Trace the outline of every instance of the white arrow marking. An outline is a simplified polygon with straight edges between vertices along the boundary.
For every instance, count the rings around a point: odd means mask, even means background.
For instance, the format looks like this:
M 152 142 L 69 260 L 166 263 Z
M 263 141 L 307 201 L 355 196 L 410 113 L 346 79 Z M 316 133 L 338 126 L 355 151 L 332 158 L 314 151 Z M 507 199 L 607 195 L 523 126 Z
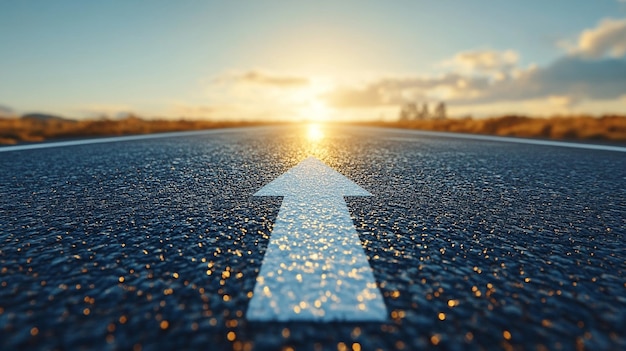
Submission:
M 305 160 L 258 191 L 254 196 L 284 196 L 283 202 L 272 231 L 270 240 L 247 312 L 247 319 L 253 321 L 386 321 L 387 310 L 347 208 L 344 196 L 372 196 L 368 192 L 320 161 L 312 157 Z

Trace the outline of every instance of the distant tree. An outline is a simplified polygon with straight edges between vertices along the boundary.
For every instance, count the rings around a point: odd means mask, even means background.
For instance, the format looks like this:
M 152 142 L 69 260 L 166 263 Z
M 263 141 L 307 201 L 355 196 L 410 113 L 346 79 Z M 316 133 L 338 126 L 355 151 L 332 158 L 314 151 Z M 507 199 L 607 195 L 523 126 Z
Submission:
M 409 113 L 406 107 L 406 105 L 403 105 L 400 110 L 399 119 L 399 121 L 408 121 L 409 119 Z
M 417 105 L 414 103 L 408 103 L 404 105 L 403 105 L 400 112 L 399 120 L 402 121 L 407 121 L 416 119 L 417 113 Z
M 435 109 L 433 118 L 437 120 L 441 120 L 446 119 L 446 107 L 444 102 L 439 102 Z
M 428 103 L 424 103 L 422 106 L 422 108 L 416 115 L 416 119 L 420 120 L 424 120 L 429 118 L 430 116 L 429 112 Z
M 407 103 L 407 108 L 409 115 L 409 119 L 412 120 L 416 119 L 417 111 L 417 105 L 414 103 L 409 103 L 408 105 Z

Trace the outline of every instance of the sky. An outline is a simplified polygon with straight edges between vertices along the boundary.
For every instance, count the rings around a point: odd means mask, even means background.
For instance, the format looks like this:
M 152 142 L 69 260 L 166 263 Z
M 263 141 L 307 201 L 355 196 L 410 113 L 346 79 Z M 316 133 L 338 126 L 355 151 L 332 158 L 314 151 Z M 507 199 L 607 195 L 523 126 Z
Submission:
M 177 118 L 313 120 L 396 119 L 403 103 L 445 103 L 450 116 L 492 116 L 513 113 L 531 115 L 626 113 L 626 0 L 605 0 L 497 1 L 493 0 L 299 1 L 268 0 L 258 1 L 104 1 L 34 0 L 18 1 L 0 0 L 0 115 L 45 112 L 73 118 L 118 117 L 132 113 L 148 118 Z

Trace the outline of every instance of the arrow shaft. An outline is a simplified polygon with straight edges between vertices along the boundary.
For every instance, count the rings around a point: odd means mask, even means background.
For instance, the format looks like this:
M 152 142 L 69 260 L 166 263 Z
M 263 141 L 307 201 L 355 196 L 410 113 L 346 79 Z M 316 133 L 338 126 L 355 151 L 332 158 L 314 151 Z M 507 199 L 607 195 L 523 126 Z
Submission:
M 384 321 L 387 317 L 387 312 L 380 292 L 376 285 L 372 271 L 349 213 L 344 198 L 335 195 L 334 197 L 285 197 L 276 220 L 262 265 L 247 312 L 247 319 L 254 321 L 268 321 L 272 320 L 285 321 L 303 320 L 326 321 Z

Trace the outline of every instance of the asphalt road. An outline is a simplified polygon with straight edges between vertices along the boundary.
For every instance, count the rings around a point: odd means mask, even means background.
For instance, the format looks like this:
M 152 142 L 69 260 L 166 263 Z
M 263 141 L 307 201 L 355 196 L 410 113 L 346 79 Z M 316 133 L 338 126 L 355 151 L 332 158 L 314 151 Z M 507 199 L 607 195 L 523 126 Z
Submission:
M 306 127 L 277 127 L 234 130 L 221 130 L 160 138 L 0 152 L 0 350 L 79 350 L 83 349 L 124 350 L 224 349 L 247 350 L 409 350 L 433 348 L 452 350 L 508 349 L 626 350 L 626 154 L 618 149 L 610 151 L 459 138 L 382 129 L 325 127 L 322 139 L 310 138 Z M 249 322 L 245 315 L 282 200 L 278 197 L 253 197 L 254 192 L 312 155 L 371 193 L 372 197 L 346 197 L 348 208 L 389 314 L 387 322 Z

